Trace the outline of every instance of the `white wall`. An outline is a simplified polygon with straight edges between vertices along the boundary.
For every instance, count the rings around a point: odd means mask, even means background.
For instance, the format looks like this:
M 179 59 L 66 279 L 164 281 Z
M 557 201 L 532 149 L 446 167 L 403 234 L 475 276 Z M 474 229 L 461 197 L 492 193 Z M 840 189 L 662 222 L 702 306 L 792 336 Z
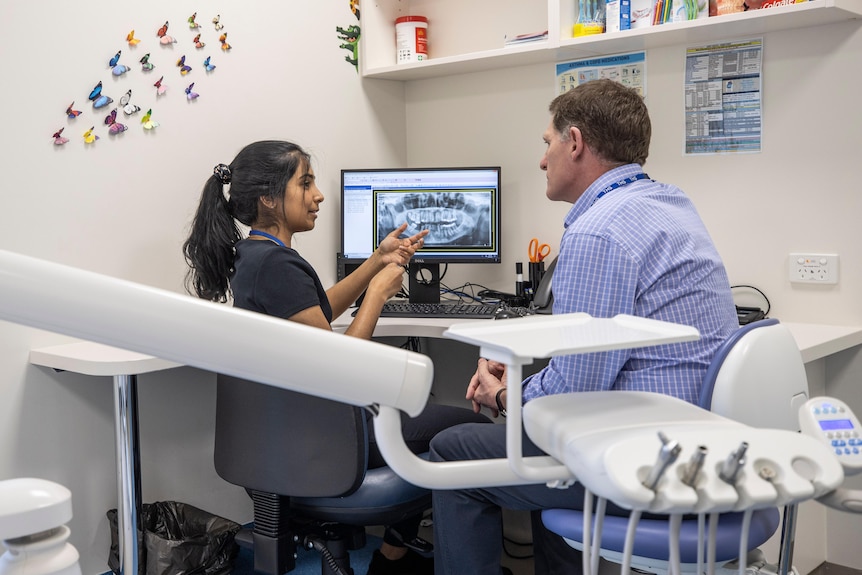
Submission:
M 196 2 L 182 1 L 120 2 L 90 6 L 47 0 L 34 3 L 11 1 L 0 3 L 0 52 L 5 86 L 0 95 L 5 134 L 0 144 L 2 203 L 0 214 L 0 248 L 180 292 L 185 269 L 180 248 L 204 181 L 216 163 L 230 161 L 243 145 L 259 139 L 275 138 L 296 140 L 314 154 L 320 188 L 327 197 L 317 230 L 297 238 L 296 247 L 315 265 L 327 285 L 335 280 L 340 168 L 402 165 L 406 161 L 403 85 L 391 82 L 364 82 L 346 61 L 334 28 L 357 23 L 346 0 L 331 2 Z M 80 550 L 85 575 L 107 571 L 108 529 L 105 512 L 117 505 L 111 380 L 52 371 L 28 365 L 29 349 L 64 342 L 67 338 L 0 322 L 0 478 L 38 476 L 65 484 L 73 493 L 72 543 Z M 252 518 L 246 495 L 215 476 L 212 461 L 214 377 L 189 367 L 139 378 L 143 501 L 180 500 L 245 523 Z M 128 121 L 128 132 L 109 138 L 103 119 L 129 87 L 144 112 L 150 105 L 161 127 L 146 133 L 140 127 L 140 114 Z M 86 97 L 99 80 L 115 104 L 95 112 Z M 196 10 L 206 48 L 196 51 L 186 19 Z M 155 32 L 167 19 L 178 43 L 168 49 L 156 43 Z M 233 49 L 223 54 L 210 19 L 218 13 Z M 130 72 L 116 79 L 106 64 L 119 48 Z M 85 148 L 80 135 L 93 124 L 102 139 Z M 50 135 L 64 125 L 69 144 L 55 148 Z M 170 90 L 157 101 L 153 84 L 162 73 Z M 138 60 L 149 51 L 156 70 L 143 75 Z M 193 80 L 200 99 L 187 103 L 182 89 Z M 184 54 L 194 71 L 182 78 L 175 63 Z M 69 122 L 63 112 L 72 100 L 83 115 Z M 207 53 L 218 68 L 205 76 L 201 64 Z M 134 50 L 124 40 L 132 28 L 141 42 Z

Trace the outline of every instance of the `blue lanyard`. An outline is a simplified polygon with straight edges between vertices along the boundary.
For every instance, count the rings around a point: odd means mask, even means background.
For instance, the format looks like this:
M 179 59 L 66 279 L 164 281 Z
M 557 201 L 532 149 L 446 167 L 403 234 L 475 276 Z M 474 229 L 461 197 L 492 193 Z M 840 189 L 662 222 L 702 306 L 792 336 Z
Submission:
M 606 194 L 618 188 L 622 187 L 639 180 L 645 179 L 649 179 L 649 176 L 645 173 L 639 173 L 613 183 L 601 190 L 593 201 L 593 204 Z
M 285 243 L 278 238 L 268 233 L 258 230 L 253 229 L 249 231 L 249 236 L 259 236 L 268 239 L 273 242 L 282 247 L 286 247 Z

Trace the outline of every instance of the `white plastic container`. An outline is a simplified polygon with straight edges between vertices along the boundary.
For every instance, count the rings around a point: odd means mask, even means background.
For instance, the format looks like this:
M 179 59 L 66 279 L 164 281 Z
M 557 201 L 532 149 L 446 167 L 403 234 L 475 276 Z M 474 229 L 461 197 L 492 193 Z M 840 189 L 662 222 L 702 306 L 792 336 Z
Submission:
M 396 64 L 420 62 L 428 59 L 428 19 L 423 16 L 404 16 L 396 19 L 395 25 L 396 35 Z

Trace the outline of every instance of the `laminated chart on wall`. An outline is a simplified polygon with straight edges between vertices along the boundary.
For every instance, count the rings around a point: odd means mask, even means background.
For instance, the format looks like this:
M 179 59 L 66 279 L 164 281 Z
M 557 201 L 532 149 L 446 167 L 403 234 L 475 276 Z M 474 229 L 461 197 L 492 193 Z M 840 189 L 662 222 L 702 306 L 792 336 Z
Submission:
M 685 95 L 685 136 L 684 153 L 688 155 L 730 153 L 749 153 L 761 151 L 762 133 L 762 57 L 763 39 L 754 39 L 688 48 L 686 54 L 684 89 Z
M 597 79 L 610 79 L 637 90 L 642 97 L 646 97 L 646 61 L 645 52 L 632 53 L 564 62 L 556 64 L 556 86 L 557 94 L 561 94 L 583 83 Z

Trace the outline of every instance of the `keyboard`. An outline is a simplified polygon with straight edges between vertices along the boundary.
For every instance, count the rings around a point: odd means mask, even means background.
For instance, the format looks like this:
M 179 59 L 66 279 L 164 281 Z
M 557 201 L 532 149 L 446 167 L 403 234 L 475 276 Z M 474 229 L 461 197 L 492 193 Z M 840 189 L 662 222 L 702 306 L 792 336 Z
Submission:
M 379 317 L 386 317 L 417 318 L 415 317 L 462 319 L 493 319 L 495 311 L 499 308 L 497 304 L 493 305 L 466 303 L 415 303 L 390 301 L 385 303 Z

